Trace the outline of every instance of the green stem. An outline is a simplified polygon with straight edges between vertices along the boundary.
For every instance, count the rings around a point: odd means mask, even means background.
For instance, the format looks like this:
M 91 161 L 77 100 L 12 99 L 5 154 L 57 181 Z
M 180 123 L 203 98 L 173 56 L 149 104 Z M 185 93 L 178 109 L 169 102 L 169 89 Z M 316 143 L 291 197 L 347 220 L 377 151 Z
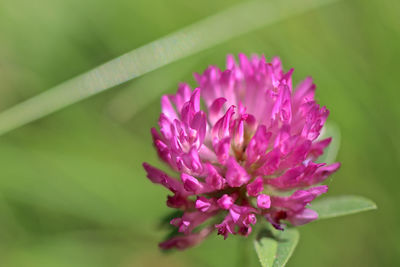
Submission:
M 237 264 L 238 267 L 249 266 L 251 265 L 251 256 L 252 242 L 251 244 L 252 239 L 249 237 L 241 237 L 243 238 L 239 238 L 238 247 L 239 251 L 238 252 L 238 262 L 237 260 L 238 266 Z

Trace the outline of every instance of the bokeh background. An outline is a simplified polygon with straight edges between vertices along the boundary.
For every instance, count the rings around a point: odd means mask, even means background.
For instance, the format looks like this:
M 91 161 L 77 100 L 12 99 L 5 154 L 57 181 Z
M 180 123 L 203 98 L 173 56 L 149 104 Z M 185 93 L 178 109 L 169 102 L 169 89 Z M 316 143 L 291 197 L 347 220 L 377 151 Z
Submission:
M 400 266 L 399 228 L 400 116 L 399 92 L 400 30 L 400 2 L 396 0 L 343 0 L 273 24 L 179 61 L 4 135 L 0 137 L 0 266 L 11 267 L 42 266 L 118 266 L 242 266 L 240 252 L 244 247 L 242 237 L 225 240 L 215 235 L 198 247 L 183 252 L 161 253 L 156 245 L 167 233 L 158 227 L 160 219 L 169 213 L 164 203 L 168 191 L 149 183 L 141 167 L 141 161 L 157 162 L 148 129 L 156 124 L 160 109 L 159 98 L 162 93 L 173 92 L 181 80 L 194 84 L 192 72 L 201 72 L 209 64 L 223 65 L 227 53 L 262 53 L 269 57 L 279 54 L 286 68 L 295 67 L 294 80 L 298 81 L 311 74 L 317 85 L 317 99 L 331 110 L 330 119 L 340 127 L 342 139 L 338 159 L 343 164 L 341 170 L 329 180 L 330 195 L 359 194 L 374 199 L 379 207 L 377 211 L 317 222 L 301 227 L 301 241 L 288 266 Z M 0 111 L 115 57 L 189 24 L 225 9 L 241 1 L 235 1 L 94 0 L 0 0 Z M 157 97 L 149 96 L 148 91 L 157 91 Z

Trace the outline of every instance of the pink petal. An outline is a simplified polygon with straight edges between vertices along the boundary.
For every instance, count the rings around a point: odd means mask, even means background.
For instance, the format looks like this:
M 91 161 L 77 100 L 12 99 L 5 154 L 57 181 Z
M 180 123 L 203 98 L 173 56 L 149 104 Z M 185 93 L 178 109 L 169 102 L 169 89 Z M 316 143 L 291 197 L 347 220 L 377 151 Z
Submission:
M 239 165 L 233 157 L 230 157 L 227 162 L 226 164 L 227 168 L 226 177 L 227 183 L 232 187 L 239 187 L 245 184 L 250 180 L 250 176 L 249 175 L 243 167 Z
M 270 196 L 263 194 L 259 194 L 257 197 L 257 206 L 262 209 L 266 209 L 270 208 L 271 204 Z
M 257 177 L 253 182 L 248 184 L 246 187 L 247 191 L 250 196 L 256 196 L 261 192 L 264 190 L 263 185 L 263 178 L 261 177 Z

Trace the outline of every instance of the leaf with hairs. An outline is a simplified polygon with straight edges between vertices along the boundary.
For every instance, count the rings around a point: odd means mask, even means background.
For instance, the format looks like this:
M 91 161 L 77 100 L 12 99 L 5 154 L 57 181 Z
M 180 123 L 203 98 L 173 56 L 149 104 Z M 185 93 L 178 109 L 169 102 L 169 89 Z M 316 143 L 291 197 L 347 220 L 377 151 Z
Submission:
M 375 209 L 377 208 L 376 204 L 372 201 L 364 197 L 351 195 L 347 195 L 349 196 L 345 196 L 327 197 L 313 202 L 311 208 L 317 212 L 319 216 L 317 217 L 320 219 L 324 219 L 347 215 Z
M 283 232 L 271 230 L 265 230 L 261 232 L 257 239 L 254 243 L 255 249 L 262 267 L 278 267 L 285 266 L 288 261 L 293 253 L 296 246 L 299 240 L 299 233 L 297 229 L 293 228 L 287 228 Z

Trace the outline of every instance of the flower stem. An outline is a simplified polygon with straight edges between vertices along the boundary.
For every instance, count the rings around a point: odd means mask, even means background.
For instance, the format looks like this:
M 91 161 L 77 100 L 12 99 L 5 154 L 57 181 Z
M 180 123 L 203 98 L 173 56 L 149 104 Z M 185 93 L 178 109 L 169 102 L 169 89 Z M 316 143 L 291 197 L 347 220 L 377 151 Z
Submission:
M 238 252 L 238 259 L 237 266 L 240 267 L 246 266 L 250 266 L 251 260 L 251 251 L 252 247 L 251 240 L 253 239 L 246 237 L 244 237 L 239 239 L 238 246 L 239 251 Z

